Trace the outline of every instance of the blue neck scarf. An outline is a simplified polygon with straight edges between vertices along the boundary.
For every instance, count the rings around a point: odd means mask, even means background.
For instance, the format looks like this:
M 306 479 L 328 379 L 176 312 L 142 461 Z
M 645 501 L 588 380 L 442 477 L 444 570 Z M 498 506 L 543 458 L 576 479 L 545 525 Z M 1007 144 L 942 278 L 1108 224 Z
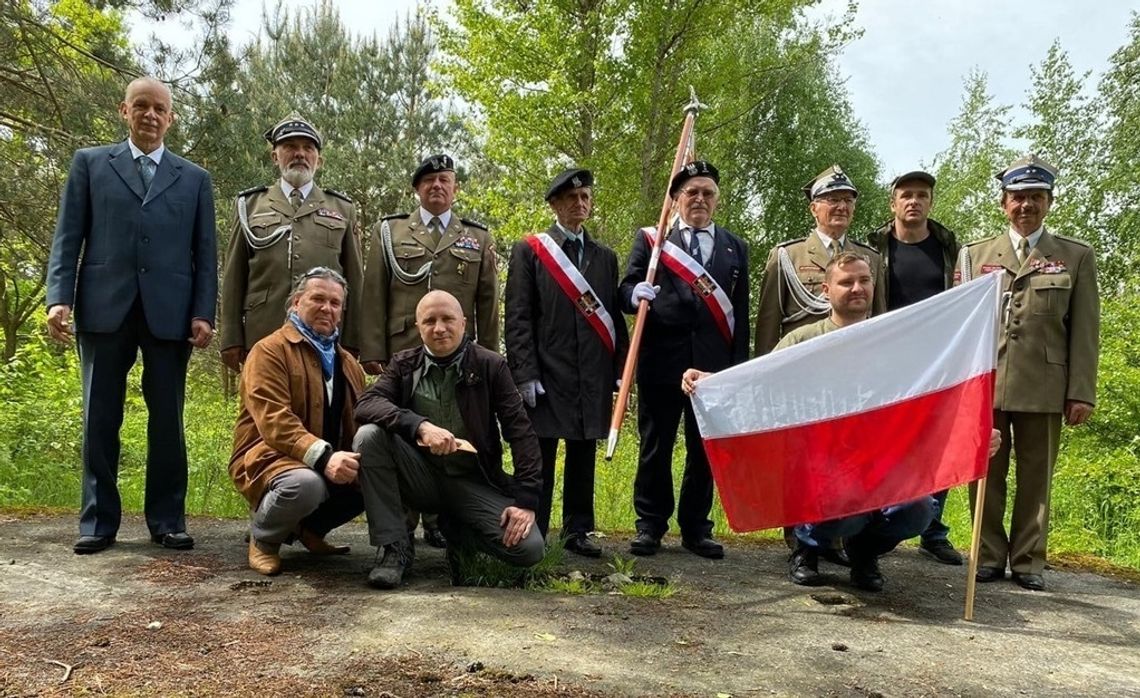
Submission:
M 335 365 L 336 351 L 336 343 L 339 336 L 339 330 L 334 331 L 332 335 L 326 336 L 321 335 L 304 323 L 295 311 L 290 311 L 288 317 L 291 322 L 307 341 L 313 346 L 321 360 L 323 375 L 326 380 L 332 378 Z

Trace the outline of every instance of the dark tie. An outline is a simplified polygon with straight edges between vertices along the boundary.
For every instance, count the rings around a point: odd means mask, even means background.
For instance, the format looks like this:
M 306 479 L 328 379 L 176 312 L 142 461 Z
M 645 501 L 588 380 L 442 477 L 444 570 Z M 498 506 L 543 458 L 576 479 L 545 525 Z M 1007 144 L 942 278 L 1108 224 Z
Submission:
M 1018 258 L 1023 266 L 1031 253 L 1028 240 L 1026 237 L 1022 237 L 1019 241 L 1018 248 Z
M 690 232 L 690 237 L 689 252 L 693 259 L 699 264 L 703 265 L 703 257 L 700 244 L 698 229 L 692 229 Z
M 289 200 L 295 211 L 299 209 L 303 201 L 301 193 L 298 188 L 293 188 L 289 195 Z
M 563 249 L 564 251 L 571 260 L 575 267 L 580 267 L 582 250 L 582 244 L 580 239 L 573 239 L 569 238 L 564 242 Z
M 136 162 L 140 178 L 143 185 L 144 192 L 148 192 L 154 177 L 156 166 L 153 160 L 149 157 L 145 155 L 140 155 L 136 160 Z

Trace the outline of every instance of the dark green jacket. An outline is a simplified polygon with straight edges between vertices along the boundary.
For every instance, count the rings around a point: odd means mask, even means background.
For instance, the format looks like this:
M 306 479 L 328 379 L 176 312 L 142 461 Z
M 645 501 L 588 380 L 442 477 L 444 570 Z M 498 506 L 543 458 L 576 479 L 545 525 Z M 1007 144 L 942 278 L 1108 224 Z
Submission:
M 928 219 L 928 227 L 932 234 L 942 247 L 943 257 L 944 289 L 950 289 L 953 285 L 953 274 L 959 249 L 959 245 L 954 233 L 933 219 Z M 884 299 L 889 299 L 889 291 L 890 267 L 891 261 L 888 252 L 888 241 L 893 234 L 894 226 L 894 219 L 891 220 L 867 236 L 868 243 L 879 251 L 883 261 L 884 271 L 884 288 L 875 290 L 876 295 L 883 294 Z

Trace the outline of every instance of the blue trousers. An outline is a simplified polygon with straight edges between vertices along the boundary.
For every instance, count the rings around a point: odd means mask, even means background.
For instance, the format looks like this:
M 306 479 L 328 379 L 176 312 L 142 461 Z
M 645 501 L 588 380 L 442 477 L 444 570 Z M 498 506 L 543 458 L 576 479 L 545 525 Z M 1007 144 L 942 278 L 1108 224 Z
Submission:
M 927 496 L 919 500 L 889 507 L 884 509 L 814 524 L 803 524 L 795 526 L 795 534 L 799 542 L 807 547 L 824 549 L 830 548 L 834 539 L 841 538 L 848 540 L 848 545 L 880 555 L 894 549 L 901 541 L 920 535 L 929 525 L 935 514 L 937 505 L 933 497 Z

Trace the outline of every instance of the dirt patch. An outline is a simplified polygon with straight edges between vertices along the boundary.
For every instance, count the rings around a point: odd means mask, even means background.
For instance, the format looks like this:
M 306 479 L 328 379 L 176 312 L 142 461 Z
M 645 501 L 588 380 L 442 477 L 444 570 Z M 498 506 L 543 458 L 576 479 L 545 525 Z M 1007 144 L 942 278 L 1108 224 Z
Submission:
M 786 551 L 781 544 L 739 545 L 730 540 L 725 561 L 708 561 L 684 552 L 673 538 L 653 558 L 639 559 L 632 575 L 667 578 L 677 591 L 670 599 L 450 586 L 443 551 L 420 549 L 413 573 L 399 592 L 376 592 L 363 582 L 374 556 L 362 524 L 350 524 L 330 538 L 354 546 L 352 554 L 323 559 L 286 547 L 282 575 L 268 579 L 247 570 L 241 521 L 198 519 L 189 522 L 198 544 L 193 552 L 172 552 L 150 543 L 141 519 L 128 517 L 113 548 L 92 557 L 73 555 L 74 515 L 0 517 L 0 696 L 114 695 L 119 696 L 453 696 L 774 695 L 1140 695 L 1140 593 L 1134 583 L 1069 569 L 1047 572 L 1047 593 L 1028 593 L 1008 581 L 980 586 L 975 624 L 961 621 L 965 570 L 934 563 L 908 547 L 882 559 L 888 587 L 881 595 L 861 592 L 848 585 L 845 570 L 823 563 L 830 584 L 809 590 L 786 581 Z M 611 536 L 602 561 L 565 556 L 556 575 L 592 580 L 614 572 L 607 561 L 629 543 Z

